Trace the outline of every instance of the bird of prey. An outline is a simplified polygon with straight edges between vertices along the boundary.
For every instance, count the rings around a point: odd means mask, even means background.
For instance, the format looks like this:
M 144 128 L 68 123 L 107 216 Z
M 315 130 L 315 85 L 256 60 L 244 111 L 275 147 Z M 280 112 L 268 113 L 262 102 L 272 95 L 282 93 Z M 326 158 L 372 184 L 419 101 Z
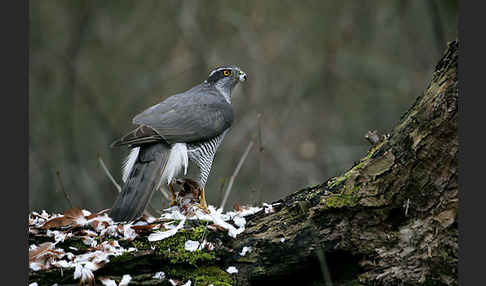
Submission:
M 175 202 L 172 186 L 172 180 L 183 170 L 186 175 L 189 160 L 194 161 L 200 171 L 196 180 L 202 189 L 200 201 L 201 207 L 207 210 L 204 192 L 204 188 L 210 172 L 215 153 L 226 134 L 233 121 L 234 115 L 233 108 L 231 104 L 231 94 L 234 87 L 247 79 L 246 73 L 236 66 L 222 66 L 213 70 L 205 81 L 182 93 L 173 95 L 135 116 L 132 121 L 137 127 L 126 135 L 112 143 L 110 147 L 127 146 L 131 149 L 123 168 L 123 188 L 112 207 L 110 215 L 114 221 L 133 221 L 141 216 L 149 201 L 154 191 L 160 187 L 162 183 L 167 184 L 173 196 L 172 206 Z

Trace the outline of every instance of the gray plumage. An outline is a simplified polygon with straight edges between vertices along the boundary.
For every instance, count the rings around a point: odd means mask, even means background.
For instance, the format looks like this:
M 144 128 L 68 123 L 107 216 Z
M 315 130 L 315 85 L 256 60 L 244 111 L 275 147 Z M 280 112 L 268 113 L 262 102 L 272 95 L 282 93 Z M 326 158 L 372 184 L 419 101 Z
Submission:
M 234 118 L 233 108 L 231 104 L 231 91 L 238 82 L 246 80 L 246 74 L 233 65 L 215 69 L 210 74 L 207 80 L 185 92 L 170 97 L 158 104 L 151 107 L 134 117 L 133 121 L 138 127 L 118 140 L 112 143 L 111 147 L 127 145 L 132 148 L 139 148 L 134 154 L 125 168 L 127 178 L 122 190 L 111 210 L 111 217 L 116 221 L 132 221 L 141 216 L 153 193 L 165 179 L 168 184 L 180 170 L 187 168 L 187 158 L 195 162 L 200 172 L 197 181 L 203 189 L 207 181 L 211 169 L 214 156 Z
M 132 168 L 130 177 L 126 182 L 120 194 L 114 204 L 111 211 L 111 217 L 116 221 L 131 221 L 141 216 L 152 195 L 160 176 L 159 171 L 162 165 L 166 164 L 170 149 L 169 145 L 163 144 L 153 144 L 141 149 L 137 161 Z

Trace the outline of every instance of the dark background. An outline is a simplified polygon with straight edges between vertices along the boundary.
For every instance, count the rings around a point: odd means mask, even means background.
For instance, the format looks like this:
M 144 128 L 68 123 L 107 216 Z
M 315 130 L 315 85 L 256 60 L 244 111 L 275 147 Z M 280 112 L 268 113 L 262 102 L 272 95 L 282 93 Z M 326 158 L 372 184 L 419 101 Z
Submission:
M 210 204 L 220 205 L 222 183 L 230 177 L 251 138 L 258 134 L 258 113 L 262 114 L 260 127 L 264 152 L 259 152 L 258 145 L 252 149 L 237 177 L 227 205 L 256 203 L 261 193 L 262 201 L 272 201 L 305 186 L 319 183 L 344 171 L 363 156 L 369 147 L 363 136 L 369 130 L 377 129 L 381 134 L 390 131 L 414 100 L 426 88 L 435 64 L 450 41 L 457 37 L 458 3 L 454 1 L 264 1 L 29 1 L 29 208 L 62 211 L 69 206 L 62 194 L 56 174 L 58 170 L 65 190 L 74 203 L 90 210 L 110 208 L 116 196 L 116 190 L 99 166 L 97 155 L 101 156 L 117 180 L 121 181 L 121 162 L 127 153 L 126 149 L 110 149 L 108 144 L 132 128 L 131 118 L 139 112 L 173 94 L 184 91 L 204 80 L 212 68 L 224 64 L 236 64 L 248 73 L 249 80 L 235 89 L 232 100 L 236 111 L 235 122 L 218 152 L 207 186 L 207 199 Z M 153 197 L 153 206 L 165 206 L 159 194 Z

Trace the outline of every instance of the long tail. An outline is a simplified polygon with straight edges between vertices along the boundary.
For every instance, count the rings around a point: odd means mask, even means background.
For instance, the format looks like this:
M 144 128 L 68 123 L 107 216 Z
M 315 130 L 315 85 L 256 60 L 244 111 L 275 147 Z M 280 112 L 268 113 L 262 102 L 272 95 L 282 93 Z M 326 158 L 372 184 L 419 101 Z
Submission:
M 111 216 L 114 221 L 131 221 L 135 220 L 141 216 L 154 192 L 163 183 L 168 184 L 183 168 L 185 174 L 187 171 L 188 161 L 187 146 L 183 143 L 178 143 L 171 145 L 164 143 L 156 143 L 158 144 L 144 145 L 133 149 L 125 166 L 124 171 L 125 183 L 122 190 L 114 204 L 111 210 Z
M 114 221 L 133 221 L 141 216 L 160 181 L 162 172 L 165 168 L 170 154 L 170 146 L 166 144 L 160 143 L 147 146 L 141 146 L 138 154 L 120 194 L 112 207 L 110 215 Z

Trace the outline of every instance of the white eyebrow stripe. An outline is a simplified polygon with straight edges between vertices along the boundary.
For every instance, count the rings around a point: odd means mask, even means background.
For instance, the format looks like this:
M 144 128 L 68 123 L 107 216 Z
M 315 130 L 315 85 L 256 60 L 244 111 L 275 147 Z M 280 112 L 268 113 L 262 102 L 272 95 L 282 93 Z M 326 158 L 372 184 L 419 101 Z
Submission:
M 222 70 L 229 69 L 226 67 L 221 67 L 223 68 L 219 68 L 217 69 L 212 71 L 209 76 L 210 77 L 215 73 Z

